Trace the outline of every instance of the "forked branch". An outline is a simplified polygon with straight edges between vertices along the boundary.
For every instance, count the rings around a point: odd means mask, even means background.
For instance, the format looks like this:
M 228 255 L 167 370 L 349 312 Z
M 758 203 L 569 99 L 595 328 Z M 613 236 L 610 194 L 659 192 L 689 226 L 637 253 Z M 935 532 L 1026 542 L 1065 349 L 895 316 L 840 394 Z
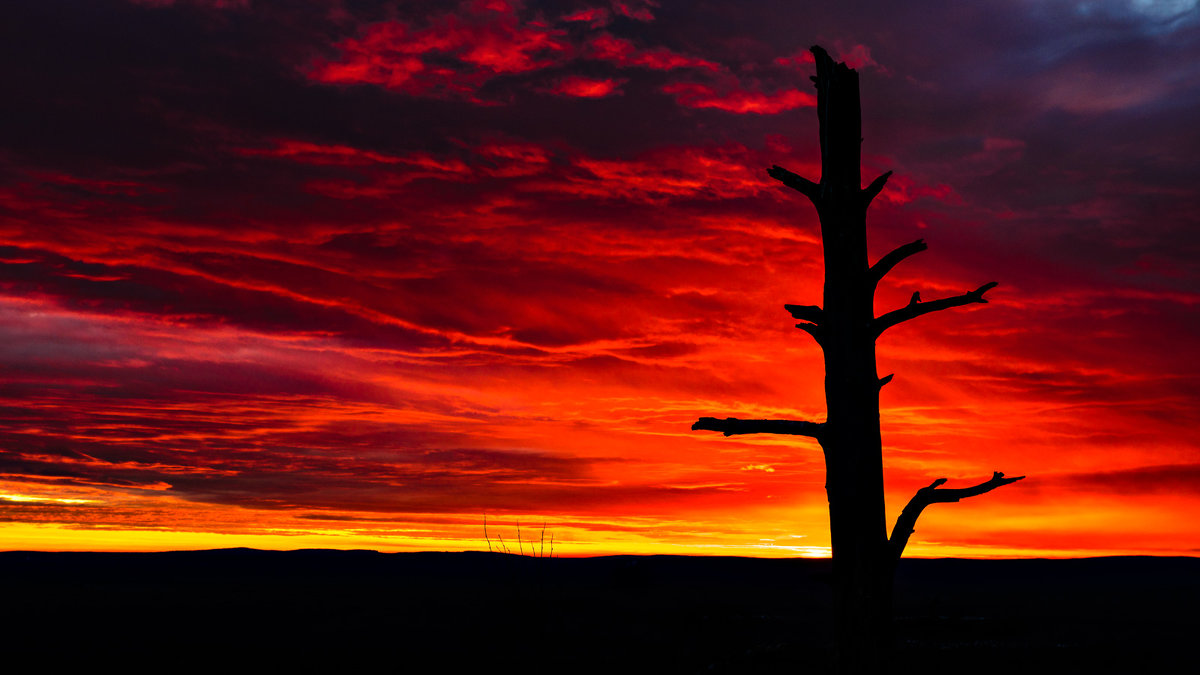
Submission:
M 783 420 L 724 418 L 703 417 L 691 426 L 692 430 L 707 430 L 723 432 L 724 436 L 761 433 L 808 436 L 819 439 L 825 424 L 805 421 Z
M 898 518 L 890 539 L 889 544 L 896 560 L 900 558 L 911 536 L 915 530 L 915 524 L 925 507 L 933 503 L 952 502 L 986 493 L 999 487 L 1021 480 L 1026 476 L 1006 478 L 1002 472 L 994 472 L 993 477 L 985 482 L 967 488 L 949 489 L 939 487 L 947 482 L 947 478 L 939 478 L 928 486 L 919 490 L 905 507 Z
M 773 165 L 768 171 L 768 175 L 775 179 L 807 196 L 815 205 L 820 197 L 820 185 L 810 180 L 776 165 Z
M 784 304 L 785 309 L 789 311 L 792 317 L 803 321 L 795 326 L 809 333 L 816 340 L 818 344 L 823 345 L 824 329 L 822 325 L 824 314 L 823 310 L 818 306 L 810 305 L 800 305 Z
M 812 323 L 802 323 L 804 322 L 795 324 L 795 327 L 809 333 L 820 346 L 824 347 L 825 343 L 824 336 L 824 330 L 822 326 Z
M 875 179 L 868 187 L 862 190 L 862 203 L 864 209 L 868 207 L 876 196 L 881 192 L 893 172 L 889 170 Z
M 812 305 L 801 305 L 785 304 L 784 308 L 790 313 L 793 318 L 817 324 L 821 323 L 824 314 L 822 309 L 818 306 Z
M 985 303 L 989 302 L 983 297 L 986 292 L 999 284 L 995 282 L 989 282 L 975 290 L 958 296 L 922 303 L 918 293 L 914 293 L 910 301 L 906 307 L 886 313 L 874 320 L 875 336 L 880 335 L 889 328 L 902 322 L 910 320 L 922 315 L 942 310 L 974 303 Z
M 876 284 L 901 261 L 915 254 L 926 250 L 927 246 L 921 238 L 913 242 L 898 247 L 884 256 L 874 265 L 869 269 L 872 280 Z

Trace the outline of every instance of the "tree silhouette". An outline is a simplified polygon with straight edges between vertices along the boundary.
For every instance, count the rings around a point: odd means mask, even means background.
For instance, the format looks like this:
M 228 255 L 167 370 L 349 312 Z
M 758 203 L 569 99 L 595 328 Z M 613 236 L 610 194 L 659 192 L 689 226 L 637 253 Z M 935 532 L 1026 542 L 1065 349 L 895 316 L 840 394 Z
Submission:
M 992 281 L 962 295 L 923 303 L 916 292 L 906 306 L 876 317 L 873 310 L 874 292 L 882 278 L 901 261 L 927 248 L 922 239 L 903 245 L 869 266 L 867 257 L 866 212 L 872 200 L 882 191 L 892 172 L 886 172 L 862 189 L 860 172 L 861 120 L 858 73 L 843 63 L 835 63 L 821 47 L 811 47 L 815 59 L 822 174 L 819 184 L 774 165 L 767 174 L 809 198 L 818 211 L 824 248 L 825 280 L 823 306 L 790 304 L 783 306 L 816 341 L 824 353 L 827 418 L 824 422 L 703 417 L 691 428 L 716 431 L 729 435 L 759 433 L 799 435 L 815 438 L 824 450 L 834 575 L 835 657 L 839 672 L 870 673 L 882 670 L 890 640 L 893 582 L 896 565 L 923 509 L 931 503 L 958 501 L 1019 480 L 996 472 L 990 480 L 961 490 L 943 488 L 944 477 L 919 490 L 900 515 L 889 539 L 886 530 L 878 392 L 893 376 L 878 377 L 874 342 L 887 329 L 930 312 L 986 301 L 984 294 L 998 284 Z

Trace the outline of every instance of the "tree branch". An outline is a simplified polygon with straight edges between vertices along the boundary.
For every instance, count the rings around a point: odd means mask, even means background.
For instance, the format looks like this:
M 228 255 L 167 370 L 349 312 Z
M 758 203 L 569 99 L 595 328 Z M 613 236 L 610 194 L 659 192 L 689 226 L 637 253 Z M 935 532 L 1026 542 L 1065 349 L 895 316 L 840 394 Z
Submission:
M 821 307 L 813 305 L 801 305 L 785 304 L 784 308 L 790 313 L 792 317 L 799 320 L 806 321 L 816 324 L 820 324 L 823 317 L 823 311 Z
M 904 508 L 897 521 L 889 541 L 895 560 L 899 560 L 911 535 L 915 532 L 915 524 L 925 507 L 933 503 L 957 502 L 964 498 L 980 495 L 1007 484 L 1022 480 L 1025 476 L 1006 478 L 1002 472 L 994 472 L 993 477 L 985 482 L 967 488 L 951 489 L 940 488 L 948 479 L 940 477 L 928 486 L 919 490 Z
M 863 206 L 864 209 L 868 207 L 876 196 L 882 191 L 887 181 L 894 172 L 890 170 L 874 180 L 867 188 L 863 189 L 861 193 Z
M 926 250 L 927 246 L 921 238 L 913 242 L 898 247 L 884 256 L 874 265 L 870 269 L 871 276 L 876 284 L 898 263 L 915 254 Z
M 813 338 L 820 346 L 824 347 L 824 330 L 822 326 L 812 323 L 798 323 L 794 326 L 810 334 Z
M 808 179 L 802 177 L 777 165 L 774 165 L 767 171 L 769 176 L 798 191 L 805 195 L 815 204 L 816 204 L 820 197 L 820 185 Z
M 824 428 L 824 424 L 805 421 L 754 419 L 746 420 L 734 418 L 728 418 L 722 419 L 710 417 L 703 417 L 691 426 L 691 430 L 707 430 L 723 432 L 725 436 L 760 433 L 791 435 L 798 435 L 819 438 Z
M 958 296 L 922 303 L 918 293 L 914 293 L 909 303 L 906 307 L 889 312 L 875 319 L 873 323 L 876 337 L 889 328 L 902 322 L 910 320 L 922 315 L 942 310 L 974 303 L 985 303 L 989 302 L 983 297 L 984 293 L 998 285 L 998 282 L 989 282 L 975 290 Z
M 794 317 L 805 323 L 796 323 L 796 327 L 809 333 L 819 345 L 823 345 L 824 330 L 822 324 L 824 313 L 820 306 L 810 305 L 798 305 L 784 304 L 785 309 Z

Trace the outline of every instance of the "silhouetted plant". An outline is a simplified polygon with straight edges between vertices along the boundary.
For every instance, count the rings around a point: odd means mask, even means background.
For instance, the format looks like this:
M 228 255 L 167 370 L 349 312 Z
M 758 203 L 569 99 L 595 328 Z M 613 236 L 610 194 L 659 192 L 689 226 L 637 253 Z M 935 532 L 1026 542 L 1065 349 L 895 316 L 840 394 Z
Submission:
M 523 540 L 519 520 L 516 525 L 518 548 L 518 555 L 526 555 L 524 551 L 525 543 L 529 545 L 529 557 L 554 557 L 554 535 L 551 531 L 549 540 L 550 548 L 548 555 L 545 549 L 547 524 L 544 522 L 537 540 L 532 539 L 527 542 Z M 487 525 L 487 518 L 484 514 L 483 521 L 483 527 L 485 539 L 489 552 L 496 552 L 493 548 Z M 511 554 L 510 549 L 504 541 L 502 535 L 497 533 L 499 552 Z
M 869 266 L 867 257 L 866 212 L 872 200 L 883 190 L 891 170 L 861 188 L 861 113 L 857 72 L 842 63 L 835 63 L 822 48 L 813 46 L 822 171 L 819 184 L 774 165 L 767 174 L 806 196 L 816 208 L 821 225 L 825 268 L 824 305 L 783 305 L 802 329 L 814 338 L 824 353 L 827 418 L 825 422 L 702 417 L 691 428 L 734 434 L 767 433 L 814 437 L 823 448 L 826 466 L 835 592 L 835 659 L 840 673 L 880 673 L 890 639 L 894 571 L 922 510 L 931 503 L 958 501 L 1019 480 L 996 471 L 990 480 L 961 490 L 941 488 L 943 477 L 917 492 L 899 517 L 889 540 L 886 530 L 878 393 L 894 376 L 878 377 L 874 343 L 885 330 L 928 313 L 974 303 L 987 303 L 984 294 L 998 284 L 991 282 L 958 296 L 923 303 L 916 292 L 906 306 L 876 317 L 872 308 L 877 285 L 897 263 L 927 248 L 922 239 L 903 245 Z

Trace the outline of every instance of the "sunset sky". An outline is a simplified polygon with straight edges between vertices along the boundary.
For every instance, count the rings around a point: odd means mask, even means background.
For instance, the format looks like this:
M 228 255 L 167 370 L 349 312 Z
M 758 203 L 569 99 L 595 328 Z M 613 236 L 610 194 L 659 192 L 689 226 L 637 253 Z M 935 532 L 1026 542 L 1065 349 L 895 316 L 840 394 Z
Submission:
M 661 553 L 779 556 L 829 554 L 823 457 L 813 438 L 732 436 L 689 430 L 700 415 L 824 420 L 821 352 L 782 304 L 820 304 L 823 273 L 818 223 L 809 202 L 766 176 L 772 163 L 820 178 L 811 44 L 860 71 L 864 112 L 863 177 L 896 171 L 868 217 L 872 259 L 919 237 L 930 247 L 890 273 L 876 298 L 878 314 L 903 305 L 915 290 L 931 300 L 999 281 L 987 303 L 932 314 L 890 330 L 879 342 L 883 436 L 890 525 L 912 493 L 940 476 L 963 488 L 1001 471 L 1028 479 L 965 502 L 930 507 L 907 549 L 914 556 L 1194 555 L 1200 548 L 1200 187 L 1200 11 L 1195 0 L 860 2 L 669 0 L 310 2 L 211 0 L 10 0 L 0 14 L 0 550 L 157 550 L 229 547 L 485 550 L 484 517 L 492 540 L 554 536 L 554 554 Z

